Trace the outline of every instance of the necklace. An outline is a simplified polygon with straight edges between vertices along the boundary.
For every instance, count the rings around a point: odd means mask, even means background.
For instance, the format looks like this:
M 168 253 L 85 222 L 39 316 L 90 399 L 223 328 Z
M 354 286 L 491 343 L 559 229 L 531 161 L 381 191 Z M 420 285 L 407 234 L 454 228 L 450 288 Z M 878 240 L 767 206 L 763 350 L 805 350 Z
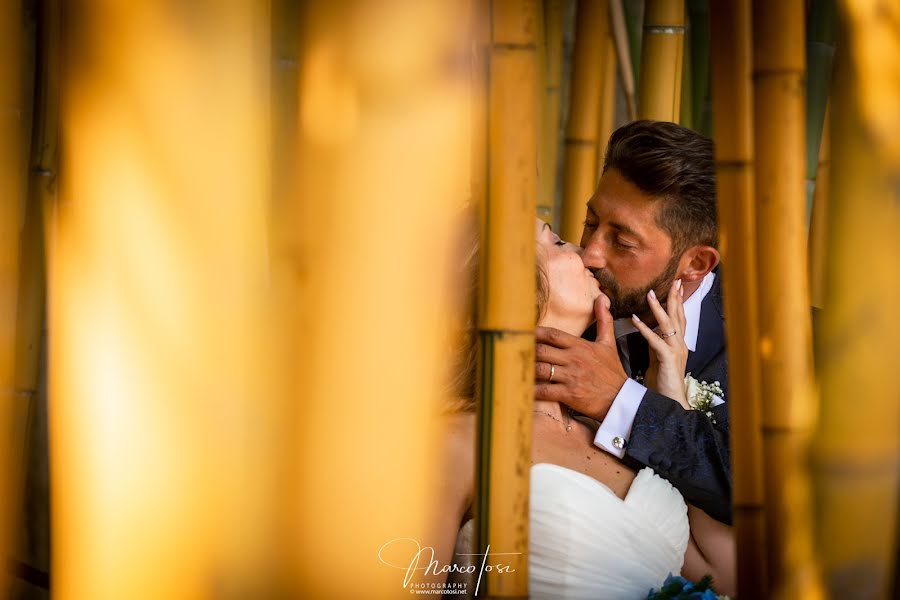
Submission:
M 564 422 L 552 414 L 545 411 L 535 410 L 534 413 L 537 414 L 541 414 L 549 417 L 565 426 L 566 432 L 570 432 L 572 430 L 572 426 L 570 422 L 570 416 L 567 410 L 566 414 L 567 418 L 566 422 Z

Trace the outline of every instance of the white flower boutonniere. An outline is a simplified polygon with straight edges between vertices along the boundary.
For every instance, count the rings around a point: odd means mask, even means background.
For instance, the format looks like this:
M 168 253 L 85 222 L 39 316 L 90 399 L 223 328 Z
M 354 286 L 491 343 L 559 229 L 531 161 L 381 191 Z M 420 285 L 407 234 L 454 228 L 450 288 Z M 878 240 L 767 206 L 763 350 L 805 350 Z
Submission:
M 718 380 L 712 383 L 702 382 L 694 378 L 688 373 L 685 378 L 686 393 L 688 402 L 693 409 L 704 412 L 714 425 L 716 422 L 712 409 L 713 405 L 713 398 L 716 396 L 723 397 L 724 393 Z

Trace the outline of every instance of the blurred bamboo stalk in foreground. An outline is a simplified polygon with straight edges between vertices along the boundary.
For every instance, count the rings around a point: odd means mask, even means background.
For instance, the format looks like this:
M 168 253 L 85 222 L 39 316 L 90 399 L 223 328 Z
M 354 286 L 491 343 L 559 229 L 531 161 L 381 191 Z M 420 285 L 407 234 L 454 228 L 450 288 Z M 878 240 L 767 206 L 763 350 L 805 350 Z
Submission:
M 434 462 L 435 417 L 446 361 L 444 336 L 451 293 L 443 280 L 454 230 L 453 216 L 469 197 L 469 104 L 467 4 L 450 0 L 401 0 L 389 3 L 306 2 L 300 17 L 299 114 L 295 191 L 273 213 L 273 280 L 279 325 L 279 384 L 287 402 L 288 461 L 284 463 L 281 517 L 289 547 L 280 567 L 292 598 L 391 598 L 411 595 L 402 580 L 413 553 L 382 555 L 400 568 L 379 562 L 379 548 L 395 539 L 412 538 L 424 547 L 435 544 L 425 530 L 428 507 L 434 505 L 426 483 L 447 476 Z
M 750 0 L 725 3 L 713 2 L 710 9 L 712 95 L 717 169 L 717 192 L 720 224 L 719 237 L 723 263 L 722 271 L 729 357 L 730 419 L 739 425 L 731 429 L 734 524 L 736 530 L 738 591 L 741 598 L 766 598 L 765 529 L 759 364 L 759 312 L 755 299 L 758 293 L 756 210 L 754 192 L 754 155 L 752 77 L 752 29 Z
M 641 70 L 638 118 L 678 122 L 680 115 L 682 73 L 684 54 L 685 20 L 685 11 L 684 0 L 646 0 L 645 6 L 641 56 Z
M 278 492 L 270 486 L 275 444 L 264 427 L 273 409 L 265 314 L 268 147 L 269 18 L 266 4 L 251 1 L 195 6 L 188 12 L 169 2 L 113 3 L 85 0 L 71 5 L 72 22 L 67 23 L 62 107 L 63 170 L 55 231 L 49 240 L 50 404 L 54 596 L 61 599 L 248 597 L 266 595 L 273 539 L 267 537 L 277 519 L 268 500 Z
M 814 445 L 816 497 L 819 514 L 819 545 L 829 594 L 834 598 L 886 599 L 896 597 L 897 526 L 900 482 L 900 412 L 895 375 L 900 369 L 900 361 L 894 348 L 900 336 L 900 281 L 896 276 L 900 254 L 900 190 L 900 144 L 896 135 L 900 127 L 900 33 L 895 26 L 900 20 L 899 6 L 864 0 L 841 1 L 841 44 L 836 63 L 831 110 L 832 160 L 831 191 L 828 204 L 827 271 L 825 303 L 817 346 L 819 386 L 822 391 L 821 418 Z
M 539 114 L 534 92 L 537 86 L 536 59 L 536 25 L 541 16 L 540 3 L 535 0 L 509 1 L 491 4 L 491 42 L 488 95 L 488 198 L 482 209 L 482 251 L 479 326 L 480 332 L 478 486 L 476 498 L 477 549 L 482 552 L 488 545 L 497 552 L 521 553 L 511 561 L 516 572 L 487 576 L 487 596 L 524 599 L 528 594 L 528 535 L 532 416 L 534 397 L 535 258 L 534 211 L 537 136 L 535 126 Z
M 22 117 L 26 112 L 24 107 L 22 63 L 23 59 L 22 15 L 20 2 L 4 2 L 0 12 L 0 550 L 5 562 L 12 546 L 12 516 L 19 493 L 16 489 L 20 485 L 15 475 L 12 434 L 19 425 L 15 422 L 19 414 L 14 388 L 15 351 L 16 345 L 16 313 L 19 272 L 19 241 L 25 185 L 26 154 L 23 150 L 23 130 Z M 0 577 L 0 593 L 7 593 L 9 580 L 8 571 L 5 567 Z
M 800 0 L 763 0 L 753 3 L 754 137 L 756 176 L 757 235 L 761 378 L 766 524 L 769 593 L 772 598 L 820 598 L 824 596 L 814 561 L 812 503 L 812 492 L 807 468 L 809 440 L 817 417 L 813 384 L 810 310 L 807 257 L 804 142 L 804 3 Z
M 601 97 L 604 87 L 604 65 L 608 59 L 609 15 L 608 0 L 579 0 L 576 14 L 575 37 L 572 62 L 568 120 L 566 131 L 563 173 L 563 192 L 559 233 L 563 239 L 575 242 L 581 239 L 586 203 L 594 193 L 597 182 L 597 154 Z

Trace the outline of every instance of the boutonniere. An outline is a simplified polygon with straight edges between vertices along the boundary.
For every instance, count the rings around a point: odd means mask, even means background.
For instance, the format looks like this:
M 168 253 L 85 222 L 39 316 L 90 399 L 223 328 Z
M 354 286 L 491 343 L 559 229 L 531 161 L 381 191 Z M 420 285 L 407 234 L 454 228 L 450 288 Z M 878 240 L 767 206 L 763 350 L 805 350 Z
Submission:
M 712 411 L 714 396 L 724 397 L 724 393 L 720 386 L 719 381 L 709 383 L 695 379 L 688 373 L 685 378 L 686 393 L 688 401 L 692 409 L 704 412 L 714 425 L 716 421 Z

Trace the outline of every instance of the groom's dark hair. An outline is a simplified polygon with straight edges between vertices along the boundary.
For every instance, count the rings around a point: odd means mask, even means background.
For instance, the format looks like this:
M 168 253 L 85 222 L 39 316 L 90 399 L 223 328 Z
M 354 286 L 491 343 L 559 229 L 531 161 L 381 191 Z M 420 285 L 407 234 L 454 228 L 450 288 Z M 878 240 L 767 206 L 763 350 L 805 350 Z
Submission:
M 717 246 L 717 216 L 715 167 L 713 141 L 694 131 L 671 122 L 639 120 L 619 128 L 611 136 L 606 150 L 603 173 L 614 168 L 629 181 L 645 193 L 659 198 L 665 202 L 658 215 L 657 224 L 672 238 L 673 252 L 678 255 L 691 246 L 700 245 Z

